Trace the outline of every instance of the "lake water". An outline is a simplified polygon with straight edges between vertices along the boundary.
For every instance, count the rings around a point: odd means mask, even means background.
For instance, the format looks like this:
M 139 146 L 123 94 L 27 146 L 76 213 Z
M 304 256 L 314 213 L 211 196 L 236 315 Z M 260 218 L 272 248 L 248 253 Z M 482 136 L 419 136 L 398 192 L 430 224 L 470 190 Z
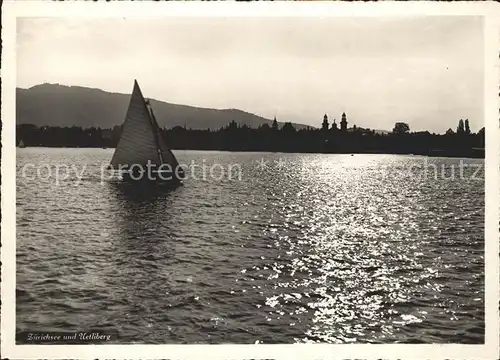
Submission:
M 17 150 L 17 331 L 115 331 L 118 343 L 290 343 L 298 342 L 363 343 L 423 342 L 428 343 L 480 343 L 484 341 L 484 180 L 484 160 L 434 158 L 388 155 L 289 154 L 174 151 L 180 163 L 197 164 L 196 179 L 189 176 L 177 190 L 129 187 L 115 180 L 101 180 L 101 166 L 108 164 L 114 149 L 64 149 L 26 148 Z M 47 178 L 55 166 L 72 166 L 84 175 L 80 182 L 72 171 L 68 179 Z M 203 178 L 200 167 L 214 170 Z M 454 168 L 455 179 L 444 179 L 449 176 Z

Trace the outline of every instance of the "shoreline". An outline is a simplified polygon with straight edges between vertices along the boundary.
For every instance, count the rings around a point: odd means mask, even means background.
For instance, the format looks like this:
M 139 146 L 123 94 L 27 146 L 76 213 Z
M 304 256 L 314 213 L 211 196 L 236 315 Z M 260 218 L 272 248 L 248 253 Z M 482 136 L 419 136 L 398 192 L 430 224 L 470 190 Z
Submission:
M 484 159 L 485 157 L 484 149 L 477 149 L 477 154 L 474 154 L 474 148 L 466 152 L 468 153 L 454 153 L 445 151 L 441 151 L 438 153 L 422 153 L 416 152 L 412 153 L 408 152 L 371 152 L 367 151 L 363 152 L 317 152 L 309 151 L 311 152 L 299 151 L 278 151 L 249 149 L 200 149 L 178 148 L 172 148 L 173 151 L 181 151 L 185 150 L 192 151 L 203 151 L 226 152 L 257 153 L 307 154 L 343 155 L 391 155 L 414 156 L 418 156 L 438 158 L 459 158 Z M 24 147 L 16 147 L 16 149 L 33 148 L 69 149 L 96 149 L 107 150 L 116 149 L 113 147 L 106 147 L 106 148 L 94 146 L 82 147 L 54 146 L 28 146 Z

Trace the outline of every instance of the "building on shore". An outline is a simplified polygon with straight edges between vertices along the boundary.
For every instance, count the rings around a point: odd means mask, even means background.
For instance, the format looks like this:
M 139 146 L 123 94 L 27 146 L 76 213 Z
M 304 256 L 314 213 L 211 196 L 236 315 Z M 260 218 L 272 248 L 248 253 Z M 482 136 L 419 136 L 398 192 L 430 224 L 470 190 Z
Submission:
M 326 131 L 327 130 L 329 129 L 329 125 L 328 118 L 327 114 L 325 114 L 323 120 L 322 126 L 322 130 Z
M 338 126 L 336 122 L 336 119 L 334 119 L 333 124 L 332 122 L 331 130 L 335 132 L 339 131 L 338 130 Z
M 347 118 L 345 112 L 342 114 L 341 123 L 340 121 L 341 130 L 342 132 L 346 132 L 347 130 L 347 125 L 348 123 Z

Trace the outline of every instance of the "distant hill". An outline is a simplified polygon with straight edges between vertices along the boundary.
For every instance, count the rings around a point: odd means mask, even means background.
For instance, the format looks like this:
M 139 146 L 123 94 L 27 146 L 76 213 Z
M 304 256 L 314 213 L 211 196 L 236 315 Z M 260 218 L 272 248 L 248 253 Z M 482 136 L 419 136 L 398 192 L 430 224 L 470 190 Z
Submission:
M 123 123 L 130 97 L 128 94 L 112 93 L 97 89 L 75 86 L 68 86 L 56 84 L 42 84 L 26 89 L 16 88 L 16 124 L 33 124 L 39 126 L 72 126 L 109 128 Z M 227 125 L 233 120 L 240 124 L 245 124 L 254 128 L 264 124 L 271 125 L 272 120 L 250 113 L 236 109 L 225 109 L 221 110 L 174 104 L 152 99 L 151 103 L 160 126 L 169 128 L 179 125 L 194 129 L 205 129 L 209 128 L 215 130 Z M 306 125 L 294 124 L 296 129 L 307 127 Z

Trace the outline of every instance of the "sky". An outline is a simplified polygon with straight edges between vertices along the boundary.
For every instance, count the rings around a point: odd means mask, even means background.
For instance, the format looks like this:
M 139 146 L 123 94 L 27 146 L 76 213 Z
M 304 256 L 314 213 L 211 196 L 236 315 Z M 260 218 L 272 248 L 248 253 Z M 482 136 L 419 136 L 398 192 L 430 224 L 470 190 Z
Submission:
M 440 134 L 451 128 L 455 130 L 459 119 L 469 119 L 473 132 L 484 126 L 483 112 L 483 81 L 484 63 L 482 18 L 469 16 L 423 17 L 321 17 L 242 17 L 199 18 L 169 17 L 152 19 L 126 18 L 95 19 L 85 18 L 20 18 L 17 24 L 17 87 L 26 88 L 43 83 L 85 86 L 120 93 L 131 93 L 134 79 L 138 80 L 145 97 L 173 103 L 219 109 L 236 108 L 270 118 L 320 127 L 325 113 L 339 122 L 342 112 L 347 114 L 349 124 L 374 129 L 391 130 L 398 121 L 408 122 L 412 131 L 428 130 Z

